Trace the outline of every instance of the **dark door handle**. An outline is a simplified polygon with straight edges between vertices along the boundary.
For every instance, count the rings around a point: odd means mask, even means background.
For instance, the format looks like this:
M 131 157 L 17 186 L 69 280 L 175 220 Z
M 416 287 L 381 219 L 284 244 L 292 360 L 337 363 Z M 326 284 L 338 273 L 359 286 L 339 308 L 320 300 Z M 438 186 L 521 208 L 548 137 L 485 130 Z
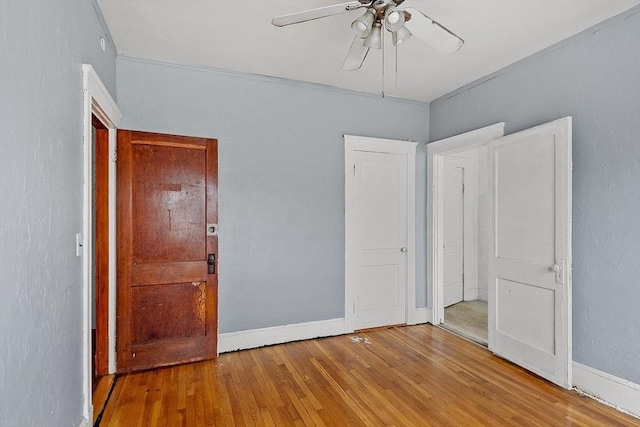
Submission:
M 208 254 L 208 260 L 207 258 L 208 268 L 208 274 L 214 274 L 216 273 L 215 258 L 215 254 Z

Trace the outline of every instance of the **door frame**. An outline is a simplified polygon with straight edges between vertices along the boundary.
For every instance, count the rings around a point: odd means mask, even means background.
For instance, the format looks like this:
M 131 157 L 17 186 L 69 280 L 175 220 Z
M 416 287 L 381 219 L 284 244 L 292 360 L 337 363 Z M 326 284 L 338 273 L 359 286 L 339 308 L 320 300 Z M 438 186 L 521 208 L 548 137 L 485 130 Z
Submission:
M 115 287 L 116 272 L 115 253 L 116 249 L 115 240 L 115 183 L 116 137 L 117 127 L 122 117 L 122 113 L 92 66 L 88 64 L 82 64 L 83 86 L 83 178 L 82 195 L 83 193 L 82 232 L 77 237 L 77 254 L 82 257 L 82 278 L 83 300 L 82 312 L 83 332 L 82 374 L 83 382 L 83 415 L 89 422 L 93 419 L 91 358 L 92 294 L 91 284 L 92 278 L 92 269 L 91 262 L 94 250 L 92 235 L 93 224 L 92 213 L 94 206 L 92 192 L 93 181 L 92 148 L 93 143 L 91 132 L 93 115 L 108 129 L 109 150 L 108 184 L 109 272 L 109 328 L 108 371 L 112 374 L 115 370 Z
M 444 319 L 443 249 L 443 197 L 444 165 L 444 158 L 485 146 L 490 140 L 504 136 L 505 123 L 501 122 L 489 126 L 433 142 L 427 144 L 427 265 L 428 269 L 427 280 L 427 287 L 428 309 L 430 316 L 429 323 L 436 325 L 442 323 Z M 473 249 L 473 243 L 467 245 L 465 241 L 465 247 L 469 246 Z M 469 265 L 469 270 L 474 269 L 473 265 Z M 465 258 L 468 253 L 465 249 Z M 475 268 L 477 272 L 477 262 Z
M 365 151 L 403 155 L 407 156 L 407 252 L 405 257 L 407 264 L 406 289 L 405 322 L 410 323 L 416 316 L 415 277 L 416 279 L 415 235 L 416 208 L 415 204 L 416 194 L 416 173 L 415 160 L 417 143 L 408 141 L 386 139 L 349 135 L 344 135 L 345 163 L 345 300 L 345 333 L 350 333 L 355 330 L 356 320 L 355 310 L 357 293 L 355 276 L 356 272 L 356 266 L 354 262 L 356 258 L 355 232 L 356 228 L 353 222 L 353 215 L 355 210 L 352 184 L 354 155 L 354 151 Z
M 109 162 L 109 131 L 102 122 L 92 113 L 92 124 L 95 129 L 95 138 L 92 142 L 92 148 L 94 160 L 91 165 L 95 168 L 92 174 L 92 186 L 95 192 L 92 199 L 94 206 L 92 210 L 96 213 L 91 220 L 95 220 L 91 233 L 92 242 L 91 249 L 94 255 L 91 261 L 95 263 L 93 279 L 95 283 L 92 287 L 93 294 L 92 298 L 95 302 L 95 312 L 91 314 L 95 319 L 95 343 L 92 342 L 94 355 L 92 375 L 100 377 L 108 374 L 109 328 L 109 253 L 108 228 L 109 215 L 108 206 L 109 196 L 108 191 L 109 178 L 108 174 Z M 93 387 L 97 386 L 94 382 Z

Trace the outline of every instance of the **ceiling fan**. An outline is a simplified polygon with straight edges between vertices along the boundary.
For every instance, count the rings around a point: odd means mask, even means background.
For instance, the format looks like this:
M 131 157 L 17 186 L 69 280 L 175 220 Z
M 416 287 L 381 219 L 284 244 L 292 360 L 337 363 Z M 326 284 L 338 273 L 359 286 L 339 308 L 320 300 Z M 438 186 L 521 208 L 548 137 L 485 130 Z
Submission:
M 371 48 L 382 49 L 382 26 L 392 34 L 392 41 L 394 46 L 404 43 L 413 35 L 422 40 L 443 54 L 450 54 L 459 50 L 465 42 L 461 38 L 417 9 L 413 8 L 398 8 L 406 0 L 358 0 L 294 13 L 273 18 L 272 25 L 279 27 L 300 23 L 359 9 L 366 8 L 365 13 L 353 21 L 351 26 L 355 36 L 347 55 L 342 65 L 343 69 L 350 71 L 360 69 L 368 53 Z

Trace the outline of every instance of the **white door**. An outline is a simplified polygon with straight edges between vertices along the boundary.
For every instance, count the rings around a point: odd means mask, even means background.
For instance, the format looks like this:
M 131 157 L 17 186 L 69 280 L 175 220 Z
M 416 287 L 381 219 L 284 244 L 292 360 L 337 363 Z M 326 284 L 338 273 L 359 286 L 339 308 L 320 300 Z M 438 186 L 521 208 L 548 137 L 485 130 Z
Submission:
M 489 347 L 494 352 L 565 388 L 571 387 L 571 126 L 570 117 L 504 137 L 489 144 L 489 186 L 491 229 L 489 264 Z
M 443 227 L 443 274 L 444 296 L 444 308 L 463 301 L 464 243 L 464 214 L 463 189 L 464 169 L 449 162 L 444 159 L 443 203 L 444 222 Z
M 356 253 L 355 289 L 356 293 L 355 306 L 355 329 L 363 329 L 406 322 L 406 290 L 407 268 L 406 258 L 407 246 L 407 155 L 378 152 L 355 151 L 352 158 L 354 166 L 353 175 L 354 220 Z

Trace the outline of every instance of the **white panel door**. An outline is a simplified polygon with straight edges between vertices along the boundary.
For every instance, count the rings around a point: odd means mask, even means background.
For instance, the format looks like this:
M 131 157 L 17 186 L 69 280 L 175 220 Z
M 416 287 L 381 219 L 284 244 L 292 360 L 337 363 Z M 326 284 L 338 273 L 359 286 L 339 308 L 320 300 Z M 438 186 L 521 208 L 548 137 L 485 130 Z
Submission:
M 407 267 L 406 263 L 407 239 L 407 155 L 376 152 L 355 151 L 353 156 L 355 169 L 354 193 L 355 203 L 354 215 L 356 236 L 355 240 L 357 257 L 356 288 L 356 320 L 355 329 L 363 329 L 406 322 L 406 289 Z
M 451 164 L 445 158 L 444 162 L 443 201 L 444 220 L 443 225 L 443 274 L 444 296 L 444 308 L 462 301 L 464 296 L 463 292 L 464 232 L 463 175 L 465 169 Z
M 489 262 L 489 347 L 494 352 L 565 388 L 571 388 L 571 168 L 571 117 L 553 122 L 504 137 L 489 144 L 489 163 L 491 238 Z

